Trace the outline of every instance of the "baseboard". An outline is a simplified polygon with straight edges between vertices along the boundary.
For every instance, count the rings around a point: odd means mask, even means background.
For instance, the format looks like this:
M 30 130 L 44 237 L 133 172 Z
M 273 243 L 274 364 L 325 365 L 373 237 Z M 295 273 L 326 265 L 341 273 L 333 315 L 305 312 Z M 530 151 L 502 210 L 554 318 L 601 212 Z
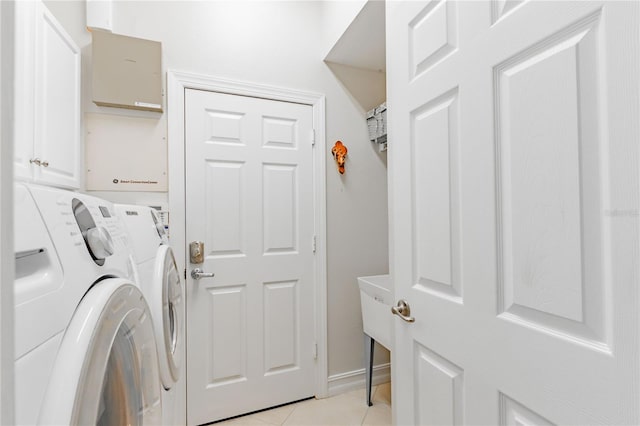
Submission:
M 360 388 L 364 388 L 365 384 L 365 368 L 329 376 L 328 381 L 328 395 L 329 397 Z M 372 382 L 375 385 L 389 382 L 391 378 L 390 371 L 390 363 L 373 366 Z

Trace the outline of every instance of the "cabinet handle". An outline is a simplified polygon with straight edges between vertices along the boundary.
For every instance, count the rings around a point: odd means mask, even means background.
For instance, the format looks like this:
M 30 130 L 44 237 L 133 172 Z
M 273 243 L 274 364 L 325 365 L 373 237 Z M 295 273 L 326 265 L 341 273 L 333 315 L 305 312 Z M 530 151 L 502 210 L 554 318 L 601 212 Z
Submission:
M 49 162 L 45 160 L 46 161 L 42 161 L 41 165 L 44 167 L 48 167 L 49 166 Z
M 33 158 L 35 159 L 31 159 L 28 161 L 32 164 L 34 164 L 40 166 L 42 163 L 40 159 L 38 158 Z M 48 163 L 47 164 L 48 166 Z

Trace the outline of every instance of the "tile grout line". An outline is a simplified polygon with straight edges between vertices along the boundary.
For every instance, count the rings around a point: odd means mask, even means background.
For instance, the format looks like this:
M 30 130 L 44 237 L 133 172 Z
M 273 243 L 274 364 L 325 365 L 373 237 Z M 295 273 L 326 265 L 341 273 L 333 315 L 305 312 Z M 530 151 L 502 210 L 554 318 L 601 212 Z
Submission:
M 299 407 L 300 402 L 297 403 L 293 405 L 293 410 L 291 410 L 291 411 L 280 424 L 280 426 L 283 426 L 286 422 L 291 416 Z M 315 398 L 314 399 L 315 401 Z
M 370 408 L 367 404 L 367 407 L 364 413 L 364 415 L 360 423 L 361 426 L 363 425 L 367 417 Z M 375 398 L 375 396 L 378 390 L 379 386 L 374 386 L 371 393 L 371 397 L 372 403 Z M 366 389 L 365 391 L 365 396 L 366 394 Z

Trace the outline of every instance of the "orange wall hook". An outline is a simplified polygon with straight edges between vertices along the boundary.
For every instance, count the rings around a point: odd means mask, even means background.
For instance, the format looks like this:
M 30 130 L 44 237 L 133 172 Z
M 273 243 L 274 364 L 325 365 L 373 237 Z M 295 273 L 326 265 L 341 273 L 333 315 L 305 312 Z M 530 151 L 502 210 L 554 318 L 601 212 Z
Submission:
M 334 158 L 337 164 L 339 173 L 344 175 L 345 169 L 345 159 L 348 151 L 347 147 L 343 145 L 342 141 L 336 141 L 331 151 Z

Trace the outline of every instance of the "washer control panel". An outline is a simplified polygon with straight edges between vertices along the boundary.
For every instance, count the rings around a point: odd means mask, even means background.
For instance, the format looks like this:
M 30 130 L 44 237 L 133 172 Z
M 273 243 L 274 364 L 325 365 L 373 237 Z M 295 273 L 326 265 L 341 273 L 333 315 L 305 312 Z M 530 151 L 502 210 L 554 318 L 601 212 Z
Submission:
M 113 243 L 108 231 L 103 227 L 98 227 L 94 219 L 85 203 L 75 197 L 72 201 L 72 212 L 84 241 L 87 248 L 94 262 L 100 266 L 104 265 L 105 259 L 114 253 Z

